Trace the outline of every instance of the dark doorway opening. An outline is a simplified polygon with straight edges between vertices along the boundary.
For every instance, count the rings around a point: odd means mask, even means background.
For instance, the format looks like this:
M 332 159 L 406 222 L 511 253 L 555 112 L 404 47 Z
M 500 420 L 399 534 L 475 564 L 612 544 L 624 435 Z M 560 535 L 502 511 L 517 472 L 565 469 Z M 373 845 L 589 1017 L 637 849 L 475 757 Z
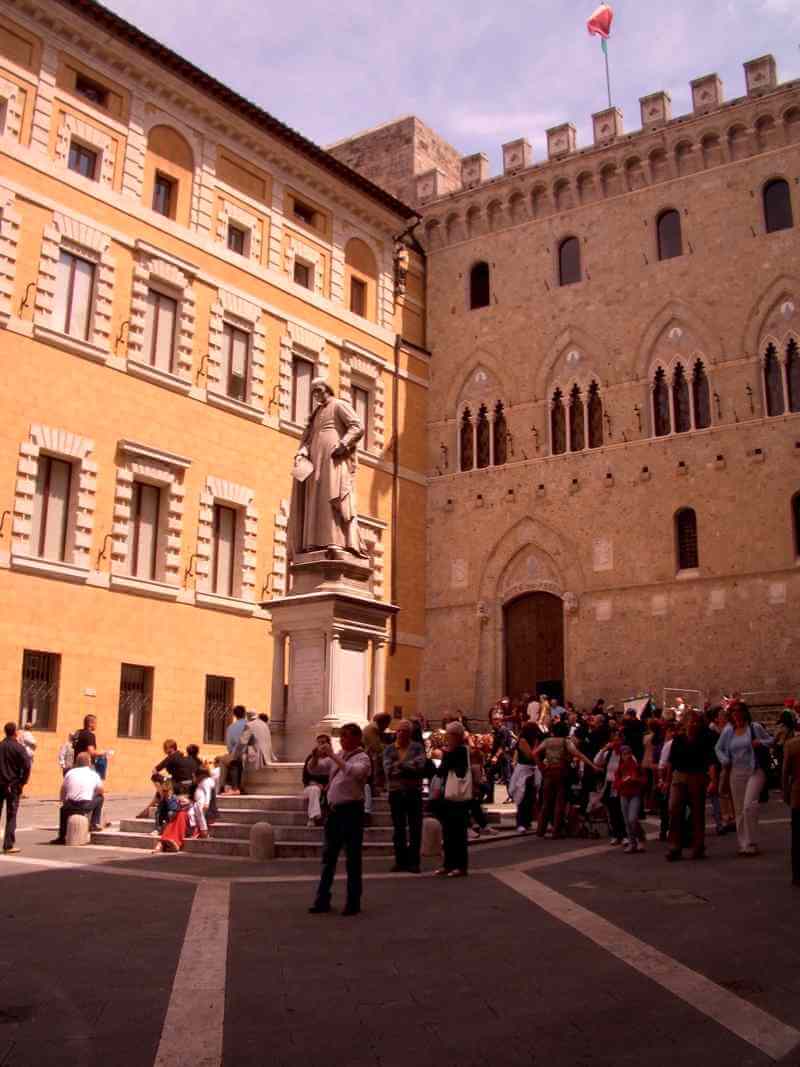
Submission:
M 543 592 L 536 592 L 521 596 L 508 604 L 504 610 L 505 664 L 505 694 L 515 698 L 524 693 L 540 694 L 545 692 L 549 698 L 564 699 L 564 617 L 563 602 L 559 596 Z

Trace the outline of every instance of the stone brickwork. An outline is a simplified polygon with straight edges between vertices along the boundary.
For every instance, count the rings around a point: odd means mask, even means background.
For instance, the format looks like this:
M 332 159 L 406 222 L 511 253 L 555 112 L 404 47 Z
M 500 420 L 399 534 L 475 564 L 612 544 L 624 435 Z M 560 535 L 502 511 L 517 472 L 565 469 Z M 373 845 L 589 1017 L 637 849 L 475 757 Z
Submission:
M 643 132 L 619 140 L 620 126 L 598 131 L 597 146 L 579 153 L 562 126 L 552 133 L 549 161 L 441 198 L 425 207 L 422 228 L 428 248 L 428 339 L 434 354 L 429 398 L 427 594 L 428 618 L 422 697 L 430 715 L 458 706 L 483 710 L 505 690 L 505 607 L 526 593 L 547 592 L 563 600 L 566 696 L 579 703 L 677 687 L 715 694 L 726 688 L 777 690 L 800 688 L 794 617 L 800 595 L 800 558 L 791 502 L 800 489 L 800 394 L 792 339 L 799 337 L 800 86 L 790 82 L 722 106 L 718 78 L 703 78 L 694 115 L 672 122 L 664 94 L 643 98 L 658 103 Z M 686 393 L 686 432 L 676 432 L 675 393 L 669 391 L 669 432 L 659 437 L 655 378 L 660 368 L 671 390 L 678 366 L 688 375 L 699 362 L 708 382 L 706 395 Z M 490 418 L 499 400 L 507 424 L 505 463 L 488 446 L 480 462 L 474 420 L 481 405 Z M 762 190 L 775 177 L 788 181 L 794 226 L 767 233 Z M 697 519 L 699 566 L 680 569 L 676 543 L 676 513 L 692 507 Z M 682 254 L 660 260 L 656 220 L 669 208 L 679 212 Z M 568 237 L 576 237 L 581 260 L 576 284 L 559 285 L 559 248 Z M 478 261 L 490 264 L 489 304 L 470 311 L 470 271 Z M 582 435 L 571 452 L 570 404 L 575 389 Z M 778 362 L 770 401 L 763 366 L 770 344 Z M 560 404 L 566 425 L 561 443 L 552 410 Z M 591 388 L 596 401 L 594 422 L 585 408 Z M 468 470 L 462 471 L 462 439 L 466 441 Z

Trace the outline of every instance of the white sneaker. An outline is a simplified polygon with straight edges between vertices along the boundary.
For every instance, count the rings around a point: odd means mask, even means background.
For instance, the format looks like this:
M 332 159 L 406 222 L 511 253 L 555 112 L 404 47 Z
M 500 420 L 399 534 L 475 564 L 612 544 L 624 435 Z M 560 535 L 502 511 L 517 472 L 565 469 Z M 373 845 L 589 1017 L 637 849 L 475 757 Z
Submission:
M 614 846 L 616 846 L 622 843 L 622 839 L 617 838 L 613 836 L 610 840 L 610 844 Z
M 623 851 L 627 853 L 631 853 L 631 852 L 635 851 L 635 847 L 630 841 L 626 841 L 623 847 Z
M 524 826 L 519 826 L 515 831 L 519 834 L 524 834 L 528 832 L 526 828 Z

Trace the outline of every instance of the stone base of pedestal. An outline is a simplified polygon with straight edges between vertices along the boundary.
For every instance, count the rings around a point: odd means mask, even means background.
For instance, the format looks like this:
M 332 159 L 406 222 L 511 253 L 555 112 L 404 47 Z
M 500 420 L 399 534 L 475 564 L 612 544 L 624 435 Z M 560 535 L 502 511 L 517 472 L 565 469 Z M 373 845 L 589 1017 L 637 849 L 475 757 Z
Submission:
M 363 725 L 384 706 L 387 623 L 398 607 L 374 599 L 366 589 L 370 571 L 369 562 L 347 554 L 327 552 L 306 553 L 291 564 L 292 590 L 290 596 L 265 603 L 271 614 L 274 642 L 272 706 L 272 720 L 281 722 L 285 682 L 288 678 L 288 698 L 276 746 L 283 760 L 296 763 L 305 759 L 320 732 L 334 735 L 349 721 Z

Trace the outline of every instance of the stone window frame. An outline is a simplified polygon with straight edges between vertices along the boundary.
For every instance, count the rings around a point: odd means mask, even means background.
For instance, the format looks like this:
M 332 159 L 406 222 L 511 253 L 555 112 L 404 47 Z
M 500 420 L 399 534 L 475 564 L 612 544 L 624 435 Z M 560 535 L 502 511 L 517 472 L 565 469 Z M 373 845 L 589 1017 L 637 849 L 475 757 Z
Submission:
M 7 138 L 14 141 L 19 141 L 21 133 L 23 114 L 20 104 L 21 92 L 19 86 L 6 78 L 0 77 L 0 102 L 5 102 L 5 119 L 3 127 L 0 131 L 0 138 Z
M 560 377 L 552 382 L 547 393 L 547 426 L 548 452 L 549 456 L 562 455 L 577 455 L 595 451 L 605 446 L 607 432 L 605 422 L 606 411 L 604 399 L 604 389 L 601 377 L 584 369 L 580 374 L 569 377 Z M 579 390 L 583 402 L 584 440 L 584 448 L 576 450 L 572 449 L 570 443 L 569 400 L 575 385 Z M 602 406 L 603 428 L 603 440 L 601 444 L 589 447 L 589 392 L 593 384 L 597 386 Z M 566 451 L 556 454 L 553 449 L 553 421 L 552 416 L 553 402 L 558 391 L 564 408 L 566 435 Z
M 287 240 L 285 256 L 287 274 L 293 285 L 295 260 L 299 258 L 313 268 L 313 287 L 307 291 L 313 292 L 320 297 L 324 297 L 325 277 L 324 258 L 317 250 L 290 231 L 287 231 Z
M 316 368 L 316 376 L 328 380 L 329 376 L 329 356 L 327 351 L 325 338 L 311 330 L 296 323 L 287 322 L 287 332 L 280 337 L 279 376 L 278 393 L 279 399 L 280 421 L 291 427 L 299 426 L 292 419 L 293 361 L 295 355 L 314 361 Z M 298 428 L 304 429 L 304 425 Z
M 130 373 L 179 392 L 188 393 L 192 386 L 193 352 L 196 329 L 196 300 L 191 275 L 175 263 L 151 253 L 140 251 L 134 262 L 131 303 L 127 347 L 127 368 Z M 147 310 L 147 292 L 152 288 L 165 291 L 165 295 L 177 300 L 178 305 L 175 350 L 173 354 L 173 364 L 177 373 L 167 372 L 150 364 L 144 351 L 144 341 Z
M 694 391 L 692 387 L 694 370 L 697 363 L 701 362 L 705 372 L 711 399 L 714 393 L 712 363 L 701 349 L 694 349 L 688 356 L 678 353 L 669 360 L 658 358 L 651 364 L 648 379 L 648 409 L 650 420 L 650 437 L 656 440 L 664 440 L 676 437 L 684 437 L 688 434 L 703 432 L 713 426 L 713 417 L 710 412 L 710 427 L 697 427 Z M 675 430 L 673 384 L 675 371 L 678 365 L 683 367 L 689 389 L 690 419 L 690 429 L 679 433 Z M 659 370 L 663 371 L 669 392 L 669 414 L 670 428 L 669 433 L 657 437 L 655 432 L 656 418 L 654 395 L 655 377 Z M 762 383 L 765 376 L 761 373 Z
M 95 441 L 67 430 L 36 423 L 31 425 L 28 439 L 20 444 L 17 465 L 12 532 L 11 567 L 73 581 L 85 581 L 89 577 L 97 490 L 97 463 L 89 458 L 95 449 Z M 42 559 L 32 554 L 34 500 L 39 467 L 39 457 L 43 453 L 71 463 L 79 476 L 71 481 L 66 560 L 60 561 Z
M 197 550 L 195 602 L 203 606 L 251 615 L 256 606 L 255 597 L 257 554 L 258 512 L 254 505 L 255 493 L 253 489 L 210 474 L 200 495 Z M 213 510 L 215 504 L 232 507 L 241 514 L 242 520 L 237 526 L 235 557 L 236 594 L 232 597 L 213 593 L 210 588 L 210 574 L 213 536 Z
M 275 514 L 273 538 L 273 558 L 270 587 L 271 597 L 273 599 L 285 596 L 288 590 L 288 531 L 290 508 L 289 500 L 282 499 Z
M 495 450 L 495 434 L 494 429 L 498 405 L 502 405 L 502 413 L 507 421 L 509 408 L 507 402 L 500 397 L 493 401 L 485 396 L 471 398 L 467 397 L 462 399 L 457 408 L 455 428 L 456 437 L 455 448 L 455 453 L 457 465 L 456 473 L 468 473 L 472 471 L 489 470 L 506 465 L 496 463 Z M 489 433 L 490 461 L 487 467 L 477 467 L 477 438 L 478 416 L 480 409 L 485 406 L 489 425 Z M 461 464 L 461 430 L 464 417 L 468 410 L 472 420 L 473 452 L 473 466 L 465 469 Z
M 207 399 L 210 403 L 246 417 L 261 420 L 264 414 L 265 394 L 266 334 L 261 307 L 233 293 L 220 289 L 217 300 L 210 309 L 206 391 Z M 224 326 L 227 323 L 249 334 L 248 384 L 248 400 L 244 401 L 228 396 L 225 384 L 222 380 Z
M 97 172 L 94 178 L 88 180 L 96 182 L 101 186 L 112 189 L 116 162 L 116 144 L 114 140 L 88 123 L 71 115 L 67 114 L 58 130 L 55 151 L 56 162 L 63 171 L 69 170 L 69 153 L 73 141 L 97 152 L 99 156 Z
M 384 533 L 388 527 L 386 522 L 367 516 L 359 515 L 359 525 L 365 550 L 367 551 L 373 566 L 371 582 L 371 592 L 376 599 L 383 600 L 385 593 L 385 554 Z
M 191 464 L 191 460 L 159 449 L 128 440 L 119 440 L 118 449 L 122 462 L 117 465 L 116 472 L 111 555 L 111 587 L 167 599 L 176 599 L 180 591 L 181 554 L 185 500 L 183 473 Z M 167 506 L 161 509 L 158 536 L 164 546 L 163 577 L 147 579 L 129 574 L 129 552 L 131 537 L 131 513 L 134 483 L 138 481 L 158 487 Z
M 380 357 L 345 340 L 341 346 L 339 378 L 339 395 L 353 405 L 352 388 L 355 383 L 366 390 L 370 394 L 371 439 L 368 449 L 359 444 L 359 449 L 369 455 L 382 455 L 385 443 L 385 412 L 386 394 L 383 372 L 386 364 Z
M 57 210 L 53 216 L 52 222 L 45 227 L 41 246 L 34 319 L 35 334 L 45 340 L 99 362 L 105 362 L 111 354 L 112 334 L 113 295 L 116 267 L 115 258 L 110 254 L 111 238 L 103 232 Z M 52 318 L 53 314 L 59 257 L 62 249 L 95 263 L 95 271 L 89 339 L 83 340 L 55 329 Z
M 15 197 L 11 191 L 0 188 L 0 327 L 6 325 L 12 315 L 12 306 L 16 269 L 17 255 L 23 217 L 14 209 Z
M 262 241 L 259 225 L 259 218 L 243 209 L 221 194 L 219 212 L 217 222 L 217 238 L 228 250 L 228 224 L 231 223 L 246 231 L 245 252 L 243 258 L 259 263 L 261 259 Z
M 790 396 L 787 369 L 787 354 L 790 343 L 794 341 L 800 353 L 800 330 L 792 326 L 784 332 L 780 341 L 777 338 L 777 334 L 772 330 L 762 335 L 758 352 L 758 363 L 762 405 L 765 418 L 781 418 L 798 413 L 790 411 Z M 777 360 L 781 370 L 781 379 L 783 402 L 783 412 L 779 415 L 769 415 L 765 372 L 766 358 L 767 352 L 770 345 L 774 347 Z M 789 304 L 793 306 L 793 300 L 785 300 L 784 305 Z

